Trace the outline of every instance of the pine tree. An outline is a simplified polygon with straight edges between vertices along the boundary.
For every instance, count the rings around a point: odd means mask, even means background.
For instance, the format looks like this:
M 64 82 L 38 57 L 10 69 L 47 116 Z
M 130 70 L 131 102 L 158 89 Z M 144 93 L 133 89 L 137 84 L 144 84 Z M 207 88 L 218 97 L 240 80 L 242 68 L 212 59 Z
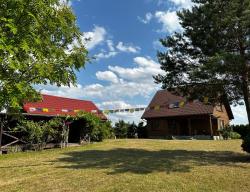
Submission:
M 178 88 L 182 90 L 182 93 L 191 97 L 200 97 L 205 96 L 209 97 L 210 102 L 214 103 L 219 102 L 226 98 L 232 103 L 239 104 L 244 100 L 249 122 L 250 120 L 249 85 L 250 69 L 250 0 L 192 0 L 196 4 L 189 10 L 185 9 L 178 12 L 178 14 L 183 31 L 179 32 L 160 40 L 163 46 L 166 47 L 166 52 L 158 52 L 158 58 L 161 68 L 167 73 L 163 75 L 154 76 L 156 83 L 162 83 L 162 88 L 170 90 Z

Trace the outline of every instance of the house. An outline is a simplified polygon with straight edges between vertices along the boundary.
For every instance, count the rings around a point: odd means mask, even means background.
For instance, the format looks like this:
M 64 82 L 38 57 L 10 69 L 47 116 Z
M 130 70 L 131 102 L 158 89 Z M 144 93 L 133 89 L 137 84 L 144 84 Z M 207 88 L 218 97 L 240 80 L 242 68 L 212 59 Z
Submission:
M 233 120 L 233 115 L 229 103 L 225 102 L 224 104 L 215 106 L 196 100 L 188 102 L 185 102 L 185 98 L 177 95 L 166 90 L 159 90 L 155 95 L 147 108 L 141 118 L 147 120 L 147 126 L 148 136 L 151 138 L 168 138 L 182 136 L 190 136 L 194 137 L 203 136 L 218 138 L 216 137 L 219 136 L 219 129 L 224 127 L 229 124 L 230 120 Z

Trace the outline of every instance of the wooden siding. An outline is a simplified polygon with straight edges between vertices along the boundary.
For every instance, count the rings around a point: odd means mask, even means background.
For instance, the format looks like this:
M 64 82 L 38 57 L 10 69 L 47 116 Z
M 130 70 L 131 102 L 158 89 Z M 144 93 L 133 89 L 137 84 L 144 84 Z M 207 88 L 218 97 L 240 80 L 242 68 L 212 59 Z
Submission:
M 210 120 L 209 115 L 205 115 L 207 116 L 186 117 L 166 118 L 152 118 L 147 120 L 147 129 L 149 137 L 154 138 L 167 138 L 171 136 L 183 136 L 204 135 L 212 135 L 210 125 Z M 216 130 L 216 124 L 212 121 L 214 129 Z

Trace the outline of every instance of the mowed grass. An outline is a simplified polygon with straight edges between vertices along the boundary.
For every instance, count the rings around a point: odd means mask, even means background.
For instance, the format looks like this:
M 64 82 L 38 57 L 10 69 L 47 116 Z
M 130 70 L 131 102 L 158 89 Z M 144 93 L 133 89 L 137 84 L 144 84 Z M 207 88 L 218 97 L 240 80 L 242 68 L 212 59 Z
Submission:
M 148 191 L 228 191 L 241 191 L 245 192 L 250 191 L 250 155 L 242 152 L 240 147 L 241 140 L 215 141 L 151 140 L 108 140 L 104 142 L 81 147 L 68 148 L 63 150 L 58 149 L 39 152 L 20 153 L 0 156 L 0 191 L 20 191 L 35 192 L 60 191 L 75 192 L 80 191 L 93 192 L 100 191 L 104 192 L 121 191 L 143 192 Z

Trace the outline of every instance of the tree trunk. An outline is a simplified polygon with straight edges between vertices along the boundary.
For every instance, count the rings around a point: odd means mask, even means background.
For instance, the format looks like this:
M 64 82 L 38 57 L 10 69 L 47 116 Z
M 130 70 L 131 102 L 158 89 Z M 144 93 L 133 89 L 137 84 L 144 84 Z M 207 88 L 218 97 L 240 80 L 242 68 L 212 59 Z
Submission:
M 249 94 L 249 90 L 247 81 L 243 81 L 243 92 L 244 100 L 246 108 L 248 118 L 248 122 L 250 125 L 250 109 Z
M 1 117 L 0 121 L 1 119 L 0 126 L 0 156 L 2 153 L 2 142 L 3 128 L 3 121 Z

